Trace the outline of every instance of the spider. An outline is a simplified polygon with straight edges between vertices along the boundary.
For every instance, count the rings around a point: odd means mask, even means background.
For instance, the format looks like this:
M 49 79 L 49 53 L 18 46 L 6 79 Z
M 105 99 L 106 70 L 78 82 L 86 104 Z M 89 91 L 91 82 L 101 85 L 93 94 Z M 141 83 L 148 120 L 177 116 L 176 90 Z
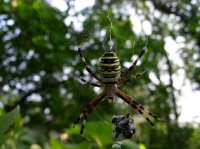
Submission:
M 88 104 L 82 111 L 82 112 L 79 116 L 74 122 L 74 128 L 81 118 L 83 118 L 83 120 L 80 132 L 81 136 L 84 137 L 83 133 L 86 122 L 88 116 L 105 96 L 107 96 L 109 101 L 112 102 L 116 96 L 120 97 L 120 98 L 134 109 L 138 111 L 146 120 L 153 128 L 155 131 L 155 127 L 154 123 L 147 117 L 149 116 L 159 121 L 165 122 L 164 121 L 144 108 L 142 105 L 137 102 L 132 98 L 121 91 L 120 92 L 119 87 L 123 86 L 139 77 L 147 71 L 145 71 L 141 72 L 136 75 L 131 77 L 132 78 L 125 79 L 125 78 L 133 69 L 136 65 L 138 61 L 146 51 L 146 45 L 136 59 L 125 73 L 121 76 L 121 68 L 119 60 L 115 53 L 113 51 L 109 50 L 104 53 L 100 59 L 99 68 L 100 77 L 99 77 L 89 68 L 81 51 L 81 45 L 78 46 L 78 51 L 79 53 L 85 68 L 91 76 L 93 76 L 100 84 L 89 82 L 79 76 L 80 80 L 94 87 L 99 87 L 103 89 L 103 91 L 90 102 Z

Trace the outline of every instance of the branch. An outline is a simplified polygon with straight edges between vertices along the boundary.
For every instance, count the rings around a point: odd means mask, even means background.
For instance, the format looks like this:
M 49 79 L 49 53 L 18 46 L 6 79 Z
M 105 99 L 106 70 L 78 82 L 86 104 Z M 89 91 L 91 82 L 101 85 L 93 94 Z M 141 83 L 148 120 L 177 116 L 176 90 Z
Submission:
M 156 9 L 157 9 L 164 13 L 169 14 L 173 14 L 180 17 L 182 21 L 183 20 L 186 24 L 187 20 L 185 16 L 184 18 L 184 14 L 183 14 L 176 10 L 179 10 L 177 9 L 176 9 L 170 5 L 171 6 L 168 6 L 167 8 L 166 3 L 161 3 L 163 2 L 159 1 L 155 0 L 157 1 L 152 1 Z
M 19 101 L 14 104 L 11 106 L 7 105 L 9 106 L 5 106 L 5 110 L 8 111 L 12 110 L 12 109 L 18 105 L 20 105 L 21 109 L 22 109 L 22 108 L 26 103 L 27 97 L 28 97 L 34 93 L 37 93 L 45 91 L 47 88 L 52 87 L 56 87 L 61 84 L 65 83 L 67 81 L 60 81 L 62 82 L 57 82 L 46 84 L 42 86 L 40 86 L 32 90 L 30 90 L 22 95 L 22 96 Z
M 170 81 L 171 95 L 172 96 L 171 99 L 173 104 L 174 110 L 175 119 L 175 123 L 178 124 L 178 120 L 179 114 L 178 116 L 176 101 L 174 93 L 175 90 L 173 86 L 172 73 L 172 67 L 169 59 L 167 53 L 166 55 L 168 68 L 169 78 L 170 76 Z

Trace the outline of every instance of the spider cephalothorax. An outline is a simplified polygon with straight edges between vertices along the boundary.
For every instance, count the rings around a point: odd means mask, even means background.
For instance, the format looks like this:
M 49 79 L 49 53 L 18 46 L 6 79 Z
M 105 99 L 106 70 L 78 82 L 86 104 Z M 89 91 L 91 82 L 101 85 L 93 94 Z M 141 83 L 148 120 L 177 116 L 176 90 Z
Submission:
M 114 98 L 116 96 L 120 97 L 121 99 L 129 105 L 136 110 L 142 115 L 144 116 L 146 120 L 150 123 L 153 128 L 155 129 L 153 122 L 146 116 L 150 116 L 160 121 L 161 121 L 165 122 L 159 118 L 158 117 L 147 110 L 140 104 L 134 100 L 129 96 L 119 90 L 119 87 L 125 85 L 131 81 L 137 78 L 146 72 L 144 71 L 128 79 L 124 79 L 132 70 L 136 65 L 138 61 L 142 56 L 145 53 L 146 47 L 140 53 L 137 58 L 125 73 L 121 76 L 121 68 L 120 63 L 118 58 L 114 52 L 110 50 L 106 51 L 102 56 L 100 60 L 99 69 L 100 77 L 99 77 L 94 73 L 91 70 L 88 66 L 80 50 L 81 46 L 78 46 L 78 51 L 84 64 L 85 69 L 101 84 L 93 83 L 89 82 L 79 77 L 82 81 L 90 85 L 95 87 L 99 87 L 103 89 L 103 91 L 96 97 L 84 108 L 82 112 L 79 116 L 74 122 L 74 127 L 83 116 L 83 120 L 81 129 L 80 133 L 83 137 L 83 132 L 86 121 L 88 116 L 94 109 L 97 104 L 98 104 L 106 95 L 111 102 Z

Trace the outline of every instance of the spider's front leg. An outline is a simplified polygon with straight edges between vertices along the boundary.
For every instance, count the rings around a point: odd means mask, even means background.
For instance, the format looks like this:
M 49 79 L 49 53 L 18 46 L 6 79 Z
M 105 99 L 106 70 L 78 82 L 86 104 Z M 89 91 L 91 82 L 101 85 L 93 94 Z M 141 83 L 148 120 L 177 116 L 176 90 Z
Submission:
M 134 76 L 133 76 L 130 78 L 120 83 L 118 86 L 119 87 L 123 86 L 136 79 L 142 75 L 146 72 L 148 71 L 146 70 L 144 70 L 144 71 Z
M 97 80 L 100 82 L 102 82 L 102 81 L 97 75 L 96 76 L 94 72 L 92 72 L 92 71 L 88 66 L 82 53 L 80 49 L 81 49 L 81 45 L 78 46 L 78 51 L 82 61 L 83 61 L 85 69 Z
M 119 83 L 131 72 L 136 65 L 140 58 L 142 57 L 146 50 L 146 47 L 144 47 L 140 54 L 139 54 L 137 58 L 129 68 L 122 76 L 118 79 L 117 84 L 121 84 Z
M 80 132 L 81 136 L 84 137 L 83 135 L 84 127 L 86 123 L 88 115 L 93 111 L 95 107 L 106 95 L 104 91 L 102 92 L 96 97 L 84 108 L 82 112 L 79 116 L 74 122 L 74 126 L 72 127 L 76 127 L 75 126 L 79 121 L 83 116 L 83 120 Z
M 91 86 L 94 87 L 102 87 L 102 86 L 96 83 L 94 83 L 87 81 L 79 76 L 80 75 L 76 74 L 82 82 L 86 83 Z

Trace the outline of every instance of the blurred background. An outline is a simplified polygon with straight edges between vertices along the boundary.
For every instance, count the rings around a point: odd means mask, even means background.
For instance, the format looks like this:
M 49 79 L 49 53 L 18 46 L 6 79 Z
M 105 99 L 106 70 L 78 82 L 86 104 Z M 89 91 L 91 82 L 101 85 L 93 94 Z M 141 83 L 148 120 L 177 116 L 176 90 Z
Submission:
M 107 0 L 2 0 L 0 7 L 0 127 L 0 145 L 2 149 L 98 149 L 112 149 L 112 126 L 110 120 L 112 116 L 130 113 L 136 124 L 136 132 L 134 137 L 130 140 L 123 141 L 122 149 L 177 149 L 200 148 L 200 132 L 199 128 L 200 120 L 199 100 L 200 76 L 200 2 L 196 0 L 151 0 L 134 1 L 128 0 L 121 1 Z M 128 77 L 132 76 L 144 70 L 149 70 L 145 74 L 120 89 L 167 123 L 160 122 L 152 119 L 156 127 L 156 132 L 144 118 L 117 97 L 112 105 L 107 100 L 103 100 L 90 115 L 85 126 L 84 135 L 92 140 L 92 143 L 83 139 L 79 133 L 82 121 L 80 121 L 73 130 L 73 123 L 87 104 L 100 93 L 100 89 L 91 87 L 79 80 L 75 72 L 88 81 L 97 82 L 84 70 L 84 66 L 77 51 L 78 45 L 82 43 L 82 51 L 88 64 L 93 71 L 98 75 L 98 61 L 102 54 L 110 48 L 118 54 L 122 67 L 122 72 L 126 71 L 146 44 L 148 37 L 148 50 Z

